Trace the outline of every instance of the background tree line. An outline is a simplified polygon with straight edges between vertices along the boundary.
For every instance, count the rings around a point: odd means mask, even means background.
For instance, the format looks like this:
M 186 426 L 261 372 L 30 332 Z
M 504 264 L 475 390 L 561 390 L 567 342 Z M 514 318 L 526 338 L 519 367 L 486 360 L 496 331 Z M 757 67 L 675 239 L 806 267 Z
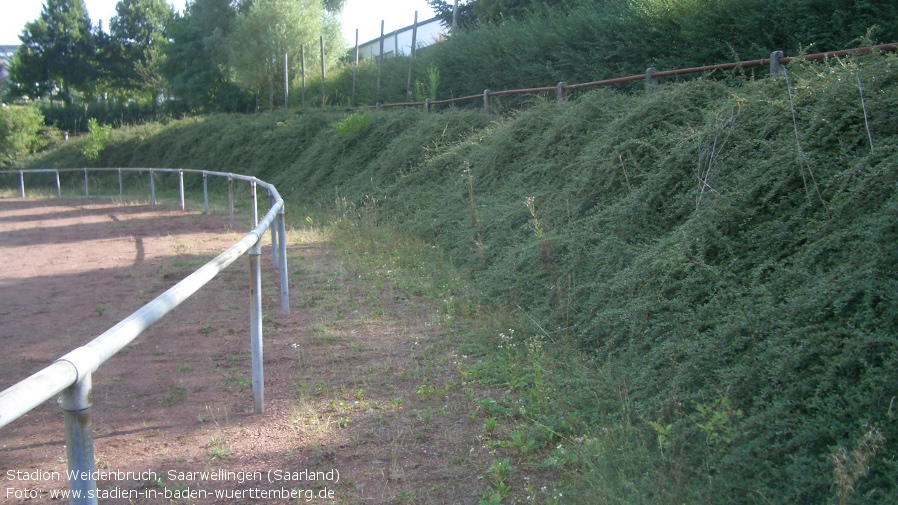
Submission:
M 898 3 L 887 0 L 535 0 L 462 0 L 453 14 L 454 0 L 428 0 L 447 28 L 455 18 L 456 27 L 448 41 L 423 48 L 412 62 L 403 56 L 385 60 L 381 69 L 373 60 L 356 65 L 340 37 L 338 17 L 345 0 L 190 0 L 182 13 L 175 13 L 164 0 L 121 0 L 107 32 L 90 22 L 82 0 L 48 0 L 40 17 L 27 25 L 21 36 L 23 44 L 12 65 L 10 97 L 47 98 L 74 106 L 41 108 L 47 123 L 66 130 L 83 130 L 90 116 L 105 122 L 129 123 L 169 115 L 270 110 L 284 106 L 284 54 L 294 103 L 299 103 L 300 47 L 305 47 L 306 86 L 310 91 L 307 103 L 350 106 L 403 101 L 429 96 L 438 99 L 475 94 L 487 88 L 496 90 L 581 82 L 643 72 L 649 66 L 668 69 L 767 56 L 779 48 L 792 55 L 898 40 Z M 327 70 L 327 98 L 320 96 L 319 36 L 324 38 Z
M 78 102 L 86 113 L 90 105 L 100 100 L 129 103 L 156 113 L 160 104 L 179 112 L 249 111 L 260 108 L 261 97 L 267 98 L 268 108 L 282 106 L 284 74 L 284 54 L 288 62 L 287 74 L 299 74 L 301 46 L 315 56 L 305 59 L 306 72 L 320 72 L 319 37 L 323 37 L 327 64 L 335 62 L 345 50 L 339 31 L 338 14 L 345 0 L 193 0 L 188 2 L 183 13 L 176 13 L 165 0 L 120 0 L 107 31 L 90 20 L 83 0 L 47 0 L 39 18 L 27 24 L 20 36 L 22 44 L 11 62 L 7 98 L 47 99 L 69 105 Z

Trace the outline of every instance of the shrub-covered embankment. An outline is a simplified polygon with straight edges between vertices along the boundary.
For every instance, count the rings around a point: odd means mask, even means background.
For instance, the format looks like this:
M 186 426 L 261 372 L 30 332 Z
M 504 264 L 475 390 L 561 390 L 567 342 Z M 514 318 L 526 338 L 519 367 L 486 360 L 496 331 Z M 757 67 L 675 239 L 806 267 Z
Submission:
M 461 111 L 427 115 L 413 110 L 347 115 L 302 112 L 252 116 L 213 116 L 117 132 L 99 161 L 106 166 L 173 166 L 251 172 L 278 185 L 292 207 L 349 209 L 401 228 L 439 246 L 466 273 L 484 301 L 522 309 L 545 329 L 542 353 L 573 344 L 587 353 L 593 370 L 573 373 L 572 356 L 556 356 L 516 377 L 501 379 L 525 396 L 553 376 L 553 393 L 523 417 L 542 428 L 539 443 L 578 440 L 583 450 L 557 451 L 544 463 L 569 469 L 569 496 L 610 496 L 606 501 L 637 503 L 896 503 L 898 497 L 898 231 L 898 57 L 874 54 L 855 61 L 790 66 L 786 75 L 730 86 L 706 80 L 660 87 L 648 94 L 624 95 L 601 89 L 564 104 L 544 103 L 506 118 Z M 629 450 L 640 446 L 644 459 L 618 461 L 614 452 L 590 445 L 604 434 L 624 433 L 616 440 Z M 82 165 L 73 145 L 31 161 L 31 166 Z M 626 433 L 639 433 L 643 442 L 628 445 Z

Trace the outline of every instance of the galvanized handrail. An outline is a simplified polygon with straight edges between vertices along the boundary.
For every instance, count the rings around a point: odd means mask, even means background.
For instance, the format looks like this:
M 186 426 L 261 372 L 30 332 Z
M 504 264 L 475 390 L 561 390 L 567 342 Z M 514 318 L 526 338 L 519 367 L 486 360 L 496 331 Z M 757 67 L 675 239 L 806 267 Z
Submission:
M 24 174 L 56 172 L 57 194 L 60 195 L 59 172 L 84 170 L 85 176 L 85 197 L 88 193 L 87 174 L 89 170 L 106 171 L 115 170 L 119 172 L 119 190 L 122 194 L 121 175 L 122 170 L 151 172 L 151 191 L 154 172 L 179 172 L 180 206 L 184 209 L 183 173 L 202 173 L 204 185 L 204 211 L 208 213 L 207 175 L 228 177 L 231 212 L 233 217 L 233 179 L 250 182 L 252 190 L 253 229 L 240 240 L 215 258 L 99 336 L 56 360 L 52 364 L 0 393 L 0 429 L 55 395 L 60 393 L 59 404 L 65 412 L 66 445 L 70 489 L 80 491 L 80 497 L 71 496 L 70 504 L 97 504 L 96 483 L 94 477 L 94 457 L 90 408 L 91 377 L 100 365 L 126 346 L 150 326 L 187 299 L 246 252 L 250 260 L 251 294 L 251 346 L 252 384 L 255 413 L 264 411 L 264 375 L 262 353 L 261 275 L 260 261 L 261 238 L 266 230 L 271 230 L 273 259 L 279 271 L 282 313 L 289 316 L 289 291 L 287 277 L 284 202 L 274 186 L 254 177 L 228 173 L 180 169 L 40 169 L 12 171 L 20 175 L 20 192 L 24 197 Z M 269 191 L 270 208 L 262 219 L 258 219 L 256 188 L 259 184 Z

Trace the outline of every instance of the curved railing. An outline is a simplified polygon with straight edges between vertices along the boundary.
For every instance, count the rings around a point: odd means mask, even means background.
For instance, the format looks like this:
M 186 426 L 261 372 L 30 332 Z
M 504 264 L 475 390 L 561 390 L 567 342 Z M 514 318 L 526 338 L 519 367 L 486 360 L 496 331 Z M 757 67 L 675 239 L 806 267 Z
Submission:
M 282 314 L 289 315 L 289 292 L 287 276 L 284 202 L 274 186 L 253 177 L 229 173 L 178 169 L 44 169 L 0 172 L 19 175 L 21 196 L 25 196 L 24 175 L 32 173 L 56 173 L 57 195 L 60 195 L 59 172 L 83 171 L 85 175 L 85 197 L 88 191 L 88 171 L 118 171 L 120 196 L 122 191 L 121 171 L 151 171 L 151 201 L 155 202 L 154 172 L 175 172 L 179 174 L 180 207 L 184 208 L 183 174 L 188 173 L 203 174 L 204 211 L 208 213 L 208 193 L 206 181 L 209 176 L 227 177 L 229 184 L 229 202 L 233 219 L 233 180 L 249 181 L 251 187 L 253 220 L 255 227 L 238 242 L 117 324 L 85 345 L 77 348 L 56 360 L 52 364 L 0 393 L 0 429 L 59 393 L 59 404 L 65 412 L 66 450 L 69 473 L 69 487 L 73 490 L 71 503 L 97 504 L 90 406 L 91 378 L 100 365 L 126 346 L 145 330 L 187 299 L 241 256 L 247 253 L 250 261 L 252 386 L 255 413 L 264 411 L 264 378 L 262 351 L 261 269 L 260 264 L 261 238 L 267 229 L 271 231 L 273 256 L 279 272 Z M 270 207 L 262 219 L 258 219 L 257 185 L 268 190 Z

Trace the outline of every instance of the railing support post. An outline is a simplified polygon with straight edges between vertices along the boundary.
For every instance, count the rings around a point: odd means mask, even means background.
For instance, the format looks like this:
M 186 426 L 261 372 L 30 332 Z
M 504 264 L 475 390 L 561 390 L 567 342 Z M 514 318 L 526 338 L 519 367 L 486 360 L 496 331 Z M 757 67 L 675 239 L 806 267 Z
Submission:
M 66 454 L 69 473 L 69 489 L 80 493 L 80 498 L 70 498 L 70 504 L 77 505 L 97 505 L 96 488 L 96 481 L 93 477 L 95 465 L 92 430 L 90 394 L 92 385 L 91 374 L 88 373 L 74 384 L 63 391 L 59 398 L 59 405 L 65 412 Z
M 773 51 L 770 56 L 770 75 L 776 75 L 782 73 L 782 66 L 779 60 L 784 57 L 783 51 Z
M 278 235 L 276 223 L 272 223 L 272 224 L 269 228 L 271 239 L 272 263 L 274 268 L 278 268 L 279 263 L 278 260 L 278 255 L 279 251 L 278 244 Z M 269 210 L 274 207 L 276 202 L 272 193 L 269 192 Z
M 264 413 L 264 379 L 262 333 L 261 281 L 261 267 L 260 263 L 261 247 L 261 238 L 259 237 L 254 246 L 249 250 L 250 268 L 251 312 L 251 349 L 252 387 L 255 413 Z
M 566 83 L 562 81 L 557 84 L 556 90 L 556 94 L 557 102 L 560 103 L 566 101 Z
M 207 172 L 204 170 L 202 175 L 203 181 L 203 189 L 204 207 L 203 211 L 204 215 L 208 215 L 209 211 L 208 194 L 208 189 Z
M 431 102 L 430 98 L 426 98 L 424 107 L 425 113 L 430 113 L 431 111 Z
M 150 188 L 151 196 L 150 201 L 151 205 L 156 205 L 155 186 L 154 178 L 154 174 L 153 170 L 149 170 L 150 184 Z
M 84 185 L 85 199 L 89 198 L 88 179 L 88 173 L 86 167 L 84 170 Z
M 61 198 L 61 184 L 60 179 L 59 172 L 57 169 L 55 172 L 57 195 L 58 198 Z
M 178 173 L 179 178 L 178 181 L 179 191 L 180 207 L 182 211 L 185 211 L 184 183 L 183 176 L 183 170 L 179 170 Z
M 483 100 L 484 112 L 488 114 L 492 113 L 491 112 L 491 102 L 490 91 L 489 89 L 485 89 L 483 93 Z
M 234 201 L 233 180 L 232 176 L 228 174 L 228 187 L 229 209 L 229 219 L 230 227 L 233 228 L 234 224 Z
M 24 173 L 23 171 L 19 171 L 20 187 L 20 196 L 21 198 L 25 198 L 24 177 Z
M 119 196 L 121 201 L 123 202 L 123 189 L 122 172 L 121 168 L 117 169 L 118 174 Z
M 280 290 L 282 315 L 289 316 L 290 311 L 289 294 L 286 248 L 285 213 L 284 207 L 282 206 L 277 218 L 277 227 L 279 238 L 278 242 L 279 250 L 279 264 L 278 266 L 280 278 Z
M 256 180 L 250 181 L 251 191 L 251 203 L 252 225 L 255 228 L 258 224 L 258 210 L 257 193 L 257 189 Z

